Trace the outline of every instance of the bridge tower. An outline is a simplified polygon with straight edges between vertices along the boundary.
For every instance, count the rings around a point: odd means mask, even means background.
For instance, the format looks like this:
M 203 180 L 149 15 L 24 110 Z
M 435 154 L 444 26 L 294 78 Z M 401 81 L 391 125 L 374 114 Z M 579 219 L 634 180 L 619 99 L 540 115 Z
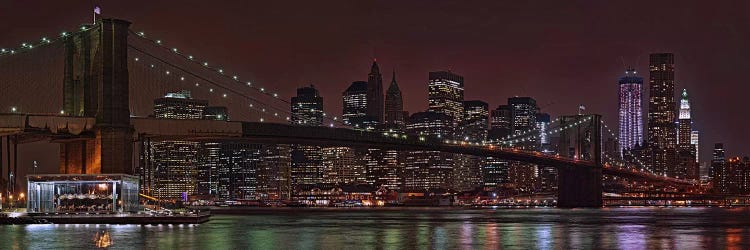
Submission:
M 116 19 L 101 19 L 94 25 L 83 26 L 87 30 L 69 35 L 64 38 L 65 56 L 63 95 L 63 109 L 66 115 L 96 118 L 94 139 L 76 140 L 62 143 L 60 149 L 60 173 L 74 174 L 121 173 L 132 174 L 132 140 L 133 128 L 130 123 L 129 100 L 129 85 L 127 61 L 127 39 L 130 22 Z
M 601 121 L 601 115 L 591 114 L 593 115 L 577 115 L 560 117 L 560 127 L 564 128 L 570 125 L 575 125 L 560 132 L 560 140 L 558 144 L 558 151 L 560 155 L 571 158 L 593 162 L 596 165 L 592 168 L 578 167 L 580 168 L 568 167 L 564 167 L 558 168 L 558 207 L 566 208 L 579 207 L 602 207 L 602 164 L 601 133 L 602 128 Z

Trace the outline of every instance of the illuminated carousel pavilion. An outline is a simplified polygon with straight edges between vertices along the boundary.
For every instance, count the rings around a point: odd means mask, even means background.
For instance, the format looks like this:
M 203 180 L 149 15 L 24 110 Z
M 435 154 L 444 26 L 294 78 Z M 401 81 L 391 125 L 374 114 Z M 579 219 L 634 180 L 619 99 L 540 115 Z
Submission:
M 139 182 L 138 177 L 122 174 L 58 174 L 54 175 L 28 175 L 28 189 L 27 212 L 32 213 L 122 213 L 135 212 L 139 210 L 138 196 Z

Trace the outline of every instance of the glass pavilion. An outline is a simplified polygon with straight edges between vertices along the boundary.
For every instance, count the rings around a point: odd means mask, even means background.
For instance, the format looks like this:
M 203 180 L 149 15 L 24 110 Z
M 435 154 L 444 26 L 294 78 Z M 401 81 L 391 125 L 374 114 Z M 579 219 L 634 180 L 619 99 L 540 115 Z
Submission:
M 27 212 L 32 213 L 114 213 L 137 212 L 139 208 L 139 199 L 138 195 L 139 185 L 139 177 L 123 174 L 59 174 L 55 175 L 27 175 L 28 189 Z

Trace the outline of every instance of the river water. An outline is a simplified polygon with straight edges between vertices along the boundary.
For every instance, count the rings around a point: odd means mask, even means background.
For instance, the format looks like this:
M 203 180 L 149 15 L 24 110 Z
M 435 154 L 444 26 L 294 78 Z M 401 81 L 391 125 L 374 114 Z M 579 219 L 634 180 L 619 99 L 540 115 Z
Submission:
M 209 223 L 198 225 L 167 226 L 162 225 L 0 225 L 0 249 L 63 249 L 95 247 L 95 236 L 108 232 L 114 249 L 340 249 L 587 249 L 592 248 L 615 249 L 678 249 L 723 248 L 750 249 L 750 209 L 744 208 L 725 209 L 721 208 L 629 208 L 573 209 L 540 208 L 530 209 L 458 209 L 452 208 L 394 209 L 300 209 L 258 211 L 243 215 L 214 215 Z

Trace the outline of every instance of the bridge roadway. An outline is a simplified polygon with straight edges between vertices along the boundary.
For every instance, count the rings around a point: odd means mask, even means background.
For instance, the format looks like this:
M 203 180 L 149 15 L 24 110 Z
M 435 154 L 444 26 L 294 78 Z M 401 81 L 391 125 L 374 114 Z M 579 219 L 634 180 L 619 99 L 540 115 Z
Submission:
M 510 148 L 503 148 L 487 145 L 474 145 L 458 143 L 448 143 L 436 138 L 422 138 L 391 133 L 387 134 L 340 128 L 302 126 L 274 123 L 203 120 L 181 120 L 132 117 L 131 122 L 135 130 L 134 136 L 157 139 L 208 140 L 222 140 L 249 141 L 255 143 L 282 144 L 296 144 L 322 146 L 344 146 L 416 151 L 437 151 L 503 159 L 561 168 L 596 168 L 595 164 L 591 161 L 578 160 L 535 152 L 524 151 Z M 0 115 L 0 136 L 18 135 L 20 143 L 39 140 L 43 138 L 55 140 L 74 140 L 78 138 L 91 138 L 95 118 L 71 116 L 6 113 Z M 603 174 L 683 185 L 695 185 L 691 181 L 660 176 L 620 166 L 605 164 L 602 168 Z

